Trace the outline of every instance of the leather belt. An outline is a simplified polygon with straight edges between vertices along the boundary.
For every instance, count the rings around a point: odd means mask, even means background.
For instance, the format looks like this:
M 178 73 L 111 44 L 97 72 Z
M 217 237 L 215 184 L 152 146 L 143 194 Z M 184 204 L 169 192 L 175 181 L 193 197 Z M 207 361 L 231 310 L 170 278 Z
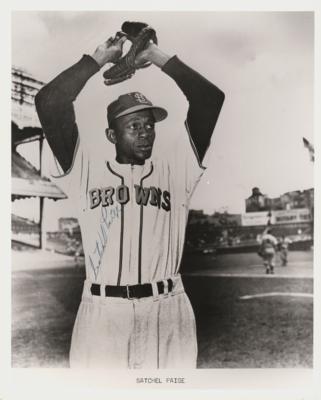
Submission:
M 103 288 L 105 297 L 118 297 L 130 299 L 148 297 L 153 295 L 152 284 L 148 283 L 144 284 L 128 285 L 124 286 L 102 285 L 93 283 L 90 289 L 92 295 L 99 296 L 101 295 L 101 291 Z M 156 282 L 159 294 L 163 294 L 165 287 L 163 280 L 158 282 Z M 173 288 L 173 283 L 172 279 L 167 279 L 168 285 L 168 292 L 170 293 Z

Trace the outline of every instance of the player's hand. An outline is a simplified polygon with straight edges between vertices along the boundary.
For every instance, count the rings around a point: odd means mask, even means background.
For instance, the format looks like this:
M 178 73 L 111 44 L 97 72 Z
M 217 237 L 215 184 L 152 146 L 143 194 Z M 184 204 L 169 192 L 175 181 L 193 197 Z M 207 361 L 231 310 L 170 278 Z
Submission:
M 170 56 L 161 51 L 158 46 L 154 43 L 150 43 L 147 48 L 142 51 L 136 56 L 135 63 L 137 67 L 147 62 L 150 62 L 159 67 L 162 68 L 165 64 L 170 58 Z
M 136 56 L 135 61 L 136 66 L 139 67 L 147 62 L 150 62 L 151 60 L 151 54 L 154 49 L 155 52 L 155 47 L 158 47 L 154 44 L 150 43 L 147 48 L 142 51 Z
M 97 47 L 95 51 L 92 56 L 98 64 L 101 67 L 107 63 L 113 62 L 113 63 L 117 61 L 122 55 L 123 45 L 126 40 L 126 35 L 120 35 L 118 32 L 115 36 L 111 37 L 105 42 Z

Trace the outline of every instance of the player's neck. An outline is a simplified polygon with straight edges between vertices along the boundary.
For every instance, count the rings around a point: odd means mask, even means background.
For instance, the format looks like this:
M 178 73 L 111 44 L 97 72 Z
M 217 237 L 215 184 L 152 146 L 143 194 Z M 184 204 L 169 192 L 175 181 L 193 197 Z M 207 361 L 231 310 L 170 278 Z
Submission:
M 116 158 L 117 163 L 121 164 L 136 165 L 143 165 L 145 164 L 145 160 L 136 160 L 130 159 L 126 157 L 121 157 L 117 155 Z

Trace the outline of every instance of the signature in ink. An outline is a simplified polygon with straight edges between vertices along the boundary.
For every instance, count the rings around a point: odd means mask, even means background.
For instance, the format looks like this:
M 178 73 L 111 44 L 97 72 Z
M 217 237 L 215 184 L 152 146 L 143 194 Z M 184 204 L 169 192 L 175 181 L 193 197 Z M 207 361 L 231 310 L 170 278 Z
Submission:
M 96 234 L 96 238 L 94 247 L 89 256 L 89 262 L 95 276 L 95 279 L 97 279 L 99 273 L 102 260 L 106 246 L 107 246 L 109 233 L 110 228 L 115 219 L 119 218 L 121 211 L 119 204 L 113 208 L 101 207 L 101 214 L 99 224 L 99 228 Z

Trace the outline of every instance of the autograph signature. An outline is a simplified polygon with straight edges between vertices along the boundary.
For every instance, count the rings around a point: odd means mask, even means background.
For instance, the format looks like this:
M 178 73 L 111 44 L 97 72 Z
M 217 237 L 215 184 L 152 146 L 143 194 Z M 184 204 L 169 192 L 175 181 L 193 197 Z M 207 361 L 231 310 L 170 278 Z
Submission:
M 90 253 L 89 258 L 90 265 L 94 273 L 96 279 L 97 279 L 105 249 L 108 242 L 108 237 L 110 228 L 115 219 L 119 218 L 121 212 L 121 208 L 118 204 L 113 208 L 101 207 L 101 215 L 99 223 L 99 228 L 96 234 L 96 239 L 95 244 L 93 249 Z

